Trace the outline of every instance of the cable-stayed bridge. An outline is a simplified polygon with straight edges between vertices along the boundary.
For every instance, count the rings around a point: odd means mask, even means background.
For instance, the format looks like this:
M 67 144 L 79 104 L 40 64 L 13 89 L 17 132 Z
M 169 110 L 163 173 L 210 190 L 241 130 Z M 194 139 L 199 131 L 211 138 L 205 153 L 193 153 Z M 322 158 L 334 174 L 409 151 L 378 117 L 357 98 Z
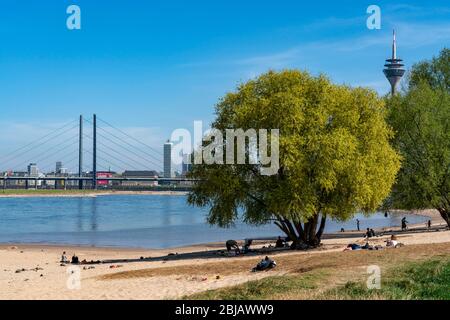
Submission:
M 4 171 L 0 178 L 0 182 L 5 188 L 15 181 L 23 181 L 26 188 L 37 185 L 43 182 L 47 185 L 53 183 L 56 189 L 60 186 L 75 185 L 79 189 L 92 189 L 113 183 L 136 182 L 172 183 L 190 181 L 186 178 L 160 177 L 159 172 L 163 172 L 163 153 L 113 125 L 94 114 L 91 118 L 80 117 L 9 153 L 0 159 L 0 172 Z M 37 172 L 37 166 L 46 175 Z M 116 171 L 120 170 L 121 174 L 115 174 L 112 168 Z M 26 166 L 28 171 L 23 171 Z M 60 166 L 58 171 L 58 162 Z

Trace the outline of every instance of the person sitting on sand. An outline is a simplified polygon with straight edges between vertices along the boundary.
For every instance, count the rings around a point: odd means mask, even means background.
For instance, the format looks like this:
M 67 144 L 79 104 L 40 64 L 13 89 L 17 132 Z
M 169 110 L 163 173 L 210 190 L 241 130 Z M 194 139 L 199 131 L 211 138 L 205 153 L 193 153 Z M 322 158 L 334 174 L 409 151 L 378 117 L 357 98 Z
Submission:
M 390 239 L 386 241 L 386 247 L 393 247 L 395 248 L 398 244 L 397 237 L 395 235 L 391 235 L 391 238 Z
M 252 240 L 250 239 L 245 239 L 245 242 L 243 248 L 243 253 L 245 254 L 249 252 L 250 252 L 250 247 L 252 243 Z
M 75 254 L 72 256 L 71 263 L 73 264 L 77 264 L 79 263 L 79 259 Z
M 370 232 L 372 237 L 376 237 L 376 234 L 374 230 L 372 229 L 370 229 Z
M 238 244 L 235 240 L 229 240 L 227 241 L 226 242 L 226 247 L 228 252 L 229 252 L 233 249 L 234 249 L 236 254 L 239 254 L 240 252 L 240 250 Z
M 62 254 L 61 259 L 61 261 L 59 262 L 64 263 L 68 263 L 69 261 L 66 255 L 66 254 L 65 250 Z
M 284 248 L 284 243 L 283 239 L 279 236 L 276 242 L 276 243 L 275 247 L 278 248 Z
M 371 228 L 367 228 L 366 232 L 365 237 L 370 238 L 372 237 L 372 233 L 370 229 Z

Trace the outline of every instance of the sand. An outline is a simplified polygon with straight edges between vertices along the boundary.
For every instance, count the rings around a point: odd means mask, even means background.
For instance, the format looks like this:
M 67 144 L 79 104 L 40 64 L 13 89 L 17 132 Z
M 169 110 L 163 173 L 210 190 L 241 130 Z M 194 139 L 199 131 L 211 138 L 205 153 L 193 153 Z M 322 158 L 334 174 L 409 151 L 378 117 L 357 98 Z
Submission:
M 181 248 L 160 250 L 78 247 L 35 245 L 0 245 L 0 299 L 176 299 L 191 294 L 207 290 L 230 286 L 269 276 L 285 274 L 289 269 L 287 264 L 297 265 L 295 257 L 310 257 L 314 255 L 326 255 L 330 253 L 349 254 L 341 251 L 350 242 L 365 242 L 358 233 L 352 232 L 334 237 L 330 235 L 324 240 L 321 248 L 305 252 L 288 250 L 269 254 L 276 259 L 287 260 L 284 264 L 269 272 L 257 273 L 250 272 L 252 266 L 267 254 L 263 253 L 237 257 L 224 257 L 216 254 L 218 249 L 223 249 L 223 244 L 200 245 Z M 419 229 L 399 235 L 399 241 L 405 244 L 405 247 L 421 244 L 441 246 L 450 253 L 450 232 L 441 228 L 440 231 L 424 231 Z M 108 260 L 109 262 L 95 265 L 61 266 L 59 262 L 62 251 L 67 251 L 68 257 L 76 253 L 80 260 Z M 390 236 L 386 235 L 372 240 L 370 244 L 382 244 Z M 81 282 L 72 281 L 79 272 Z M 435 227 L 442 221 L 435 221 Z M 141 256 L 150 259 L 140 260 Z M 134 259 L 131 261 L 123 261 L 123 259 Z

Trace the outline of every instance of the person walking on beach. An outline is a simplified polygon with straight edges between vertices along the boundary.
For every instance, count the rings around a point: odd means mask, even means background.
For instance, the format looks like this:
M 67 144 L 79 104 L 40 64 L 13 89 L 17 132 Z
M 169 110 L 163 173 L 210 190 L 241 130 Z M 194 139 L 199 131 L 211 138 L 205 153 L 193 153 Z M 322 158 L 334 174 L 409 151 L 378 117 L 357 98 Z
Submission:
M 401 227 L 402 231 L 405 231 L 407 229 L 407 225 L 408 221 L 407 222 L 406 217 L 403 217 L 401 221 Z
M 356 219 L 357 226 L 357 230 L 360 231 L 360 220 L 358 219 Z
M 431 227 L 431 220 L 428 220 L 427 224 L 427 228 L 430 229 Z

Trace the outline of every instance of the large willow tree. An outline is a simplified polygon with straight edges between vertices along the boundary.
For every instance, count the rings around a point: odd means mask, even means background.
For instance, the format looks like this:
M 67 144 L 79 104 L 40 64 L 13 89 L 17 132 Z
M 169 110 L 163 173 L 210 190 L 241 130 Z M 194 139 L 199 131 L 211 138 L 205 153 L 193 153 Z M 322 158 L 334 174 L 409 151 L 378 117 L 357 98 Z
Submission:
M 224 131 L 228 129 L 279 129 L 279 170 L 273 175 L 267 176 L 260 173 L 259 164 L 249 165 L 210 164 L 194 165 L 191 177 L 198 179 L 189 195 L 188 200 L 191 204 L 209 207 L 208 223 L 228 227 L 241 218 L 247 223 L 258 224 L 273 222 L 292 240 L 294 248 L 319 245 L 327 219 L 344 220 L 349 219 L 356 213 L 361 211 L 369 213 L 376 210 L 390 191 L 400 165 L 399 156 L 388 143 L 393 133 L 385 121 L 385 105 L 373 90 L 331 84 L 324 76 L 314 77 L 303 71 L 284 71 L 267 73 L 238 87 L 236 92 L 228 93 L 216 106 L 217 117 L 212 127 Z
M 389 120 L 395 131 L 395 146 L 404 158 L 391 199 L 394 207 L 407 209 L 436 208 L 450 228 L 450 49 L 443 49 L 439 55 L 430 61 L 423 61 L 413 66 L 411 70 L 407 88 L 402 94 L 388 100 L 390 113 Z

